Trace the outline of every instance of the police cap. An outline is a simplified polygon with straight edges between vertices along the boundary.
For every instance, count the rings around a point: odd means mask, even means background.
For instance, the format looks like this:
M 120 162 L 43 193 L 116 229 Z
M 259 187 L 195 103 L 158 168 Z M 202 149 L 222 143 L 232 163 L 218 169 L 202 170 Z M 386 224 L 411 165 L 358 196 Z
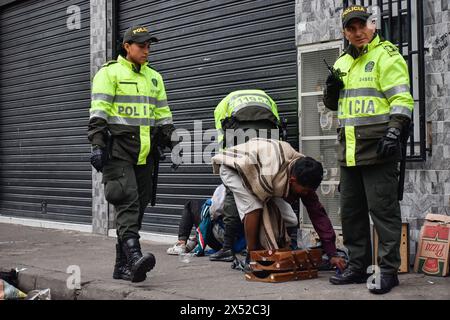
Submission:
M 358 5 L 352 5 L 343 10 L 342 19 L 343 28 L 345 28 L 351 20 L 356 18 L 365 21 L 369 20 L 368 19 L 371 15 L 368 11 L 366 7 Z
M 132 27 L 127 29 L 125 32 L 123 39 L 123 44 L 130 42 L 143 43 L 148 41 L 149 42 L 158 42 L 158 39 L 154 36 L 149 33 L 147 28 L 142 26 L 134 26 Z

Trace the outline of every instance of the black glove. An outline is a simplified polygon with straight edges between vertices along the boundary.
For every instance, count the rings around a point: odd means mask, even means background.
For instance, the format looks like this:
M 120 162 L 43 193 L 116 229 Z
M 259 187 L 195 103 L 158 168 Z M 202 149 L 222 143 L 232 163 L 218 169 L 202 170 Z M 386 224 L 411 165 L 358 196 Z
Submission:
M 157 144 L 163 148 L 168 147 L 171 151 L 176 144 L 172 139 L 171 141 L 173 132 L 176 130 L 173 124 L 167 124 L 158 128 L 155 136 Z
M 96 146 L 93 146 L 90 158 L 91 165 L 98 171 L 96 172 L 101 172 L 106 161 L 107 155 L 107 153 L 105 149 L 95 145 Z
M 377 152 L 378 159 L 380 159 L 390 157 L 396 154 L 400 148 L 400 136 L 401 132 L 400 129 L 392 127 L 388 129 L 386 134 L 382 137 L 378 143 Z
M 164 153 L 164 147 L 158 146 L 157 146 L 155 151 L 157 152 L 156 156 L 157 156 L 159 161 L 163 161 L 167 158 L 166 157 Z
M 333 74 L 330 73 L 326 80 L 326 85 L 327 89 L 335 90 L 339 91 L 340 90 L 344 87 L 344 83 L 343 82 L 337 75 L 333 73 Z
M 180 142 L 180 140 L 178 136 L 179 135 L 176 135 L 173 137 L 177 140 L 171 140 L 169 144 L 169 148 L 171 152 Z
M 338 108 L 338 102 L 339 98 L 340 90 L 344 88 L 344 84 L 342 80 L 333 73 L 328 76 L 326 80 L 326 84 L 324 92 L 323 101 L 326 107 L 327 107 L 331 110 L 336 111 Z

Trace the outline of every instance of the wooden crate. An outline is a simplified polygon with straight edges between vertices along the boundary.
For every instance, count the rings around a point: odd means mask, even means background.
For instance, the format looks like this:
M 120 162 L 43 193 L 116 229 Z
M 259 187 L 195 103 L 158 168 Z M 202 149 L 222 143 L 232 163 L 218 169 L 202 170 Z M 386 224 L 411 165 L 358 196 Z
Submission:
M 409 223 L 402 223 L 401 238 L 400 248 L 401 264 L 398 270 L 398 273 L 409 273 L 410 261 L 409 230 Z M 378 248 L 378 236 L 374 226 L 373 227 L 373 239 L 372 243 L 373 251 L 373 264 L 377 266 Z

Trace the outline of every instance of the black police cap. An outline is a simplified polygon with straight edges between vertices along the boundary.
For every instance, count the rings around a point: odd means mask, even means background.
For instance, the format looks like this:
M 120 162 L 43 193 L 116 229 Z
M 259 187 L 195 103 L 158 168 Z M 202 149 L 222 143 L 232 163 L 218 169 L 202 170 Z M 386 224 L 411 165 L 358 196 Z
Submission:
M 158 42 L 158 38 L 157 38 L 149 33 L 147 28 L 142 26 L 134 26 L 126 30 L 123 39 L 123 43 L 134 42 L 138 43 L 151 42 Z
M 366 7 L 358 5 L 353 5 L 343 10 L 342 19 L 343 28 L 345 28 L 352 19 L 359 19 L 365 21 L 369 20 L 368 19 L 371 15 L 368 11 Z

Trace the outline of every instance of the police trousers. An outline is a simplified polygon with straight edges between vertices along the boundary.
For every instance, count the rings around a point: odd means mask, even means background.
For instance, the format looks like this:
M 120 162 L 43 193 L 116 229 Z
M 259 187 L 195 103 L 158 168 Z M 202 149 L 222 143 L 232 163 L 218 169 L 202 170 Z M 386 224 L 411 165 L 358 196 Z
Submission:
M 106 163 L 103 169 L 103 179 L 105 196 L 106 200 L 114 206 L 115 210 L 116 231 L 119 240 L 123 241 L 129 238 L 139 238 L 139 230 L 141 229 L 144 213 L 147 206 L 151 199 L 152 185 L 152 163 L 148 160 L 146 165 L 134 165 L 129 162 L 114 158 Z
M 340 190 L 340 201 L 344 246 L 349 250 L 349 266 L 352 270 L 366 273 L 368 266 L 372 265 L 372 252 L 369 213 L 379 237 L 377 261 L 382 273 L 396 274 L 401 262 L 399 249 L 400 247 L 402 222 L 399 202 L 397 197 L 398 179 L 397 161 L 383 164 L 351 167 L 341 167 Z

